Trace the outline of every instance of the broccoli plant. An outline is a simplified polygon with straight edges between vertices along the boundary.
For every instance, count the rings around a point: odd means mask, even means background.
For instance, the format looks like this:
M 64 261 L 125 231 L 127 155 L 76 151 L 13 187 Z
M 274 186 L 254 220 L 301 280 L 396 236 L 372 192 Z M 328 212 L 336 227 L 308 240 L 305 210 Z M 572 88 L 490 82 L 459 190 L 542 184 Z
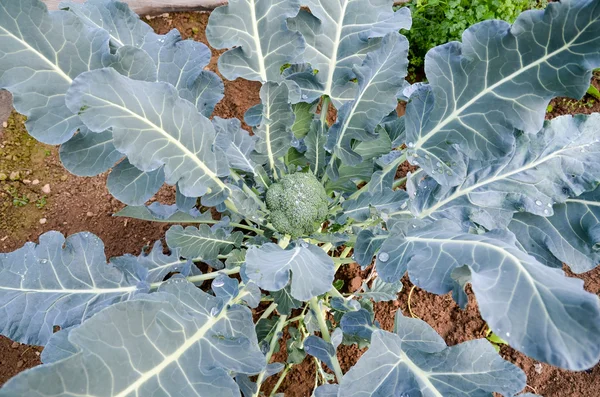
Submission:
M 0 332 L 15 341 L 44 346 L 42 365 L 19 374 L 0 389 L 0 396 L 265 396 L 265 379 L 277 375 L 279 386 L 291 367 L 305 360 L 315 361 L 315 396 L 511 396 L 523 390 L 526 380 L 522 370 L 502 359 L 488 341 L 480 338 L 449 347 L 430 325 L 397 312 L 393 330 L 382 330 L 374 318 L 373 302 L 395 300 L 405 273 L 416 286 L 435 294 L 450 293 L 460 306 L 466 306 L 465 285 L 470 284 L 489 329 L 512 347 L 540 361 L 569 370 L 585 370 L 600 360 L 600 306 L 598 296 L 585 291 L 581 280 L 564 276 L 563 262 L 576 274 L 593 270 L 600 259 L 600 114 L 569 116 L 543 121 L 548 101 L 557 96 L 581 97 L 588 88 L 592 70 L 600 65 L 600 0 L 566 0 L 549 4 L 546 10 L 524 12 L 512 25 L 491 19 L 468 28 L 461 39 L 432 49 L 424 61 L 428 84 L 406 84 L 408 42 L 398 31 L 411 28 L 409 9 L 392 10 L 392 0 L 233 0 L 211 13 L 206 33 L 212 47 L 227 50 L 218 58 L 223 78 L 261 81 L 260 102 L 244 115 L 254 134 L 247 134 L 239 120 L 210 117 L 224 90 L 220 76 L 206 70 L 211 51 L 201 43 L 182 40 L 177 30 L 158 36 L 120 1 L 63 2 L 62 10 L 49 12 L 40 0 L 0 0 L 0 86 L 12 92 L 16 109 L 27 117 L 27 131 L 42 142 L 59 145 L 63 165 L 75 175 L 88 176 L 110 171 L 107 189 L 128 206 L 116 215 L 173 224 L 162 241 L 141 253 L 106 259 L 100 238 L 85 232 L 66 237 L 53 231 L 13 252 L 0 255 Z M 341 293 L 334 276 L 339 268 L 355 262 L 364 268 L 374 263 L 376 277 L 353 294 Z M 340 343 L 370 347 L 345 374 L 336 356 Z M 176 203 L 143 205 L 165 183 L 176 186 Z M 407 161 L 419 169 L 398 180 L 397 167 Z M 278 348 L 287 349 L 287 362 L 272 362 Z M 397 100 L 407 100 L 406 116 L 396 115 Z M 327 122 L 331 105 L 337 110 L 335 122 Z M 251 310 L 262 306 L 256 324 Z M 209 267 L 203 274 L 196 264 L 201 262 Z

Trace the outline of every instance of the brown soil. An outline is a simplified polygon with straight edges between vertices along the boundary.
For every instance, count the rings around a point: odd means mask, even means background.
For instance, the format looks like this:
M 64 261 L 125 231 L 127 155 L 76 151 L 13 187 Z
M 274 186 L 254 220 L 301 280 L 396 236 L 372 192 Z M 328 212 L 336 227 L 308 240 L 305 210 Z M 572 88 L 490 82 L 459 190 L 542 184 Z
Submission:
M 12 251 L 27 242 L 37 240 L 41 233 L 51 230 L 58 230 L 66 234 L 87 230 L 99 235 L 105 243 L 107 256 L 139 252 L 143 245 L 163 237 L 168 225 L 116 218 L 111 215 L 124 206 L 110 196 L 105 187 L 106 175 L 93 178 L 78 178 L 70 175 L 61 167 L 56 148 L 39 144 L 27 136 L 23 129 L 21 117 L 13 113 L 9 126 L 0 136 L 0 173 L 21 172 L 20 181 L 0 182 L 0 252 Z M 469 303 L 466 310 L 460 310 L 449 295 L 438 296 L 413 288 L 410 305 L 413 314 L 427 322 L 451 345 L 484 336 L 485 323 L 479 315 L 477 305 L 469 289 Z M 504 345 L 499 353 L 525 370 L 528 377 L 528 387 L 526 391 L 539 393 L 547 397 L 595 397 L 600 387 L 600 365 L 589 371 L 576 373 L 560 370 L 544 364 L 536 369 L 537 362 Z M 236 117 L 240 119 L 249 107 L 259 102 L 260 84 L 239 79 L 234 82 L 225 81 L 226 98 L 216 106 L 215 114 L 224 118 Z M 22 370 L 39 364 L 40 348 L 17 344 L 0 336 L 0 385 Z M 184 13 L 154 18 L 148 21 L 158 33 L 165 33 L 173 28 L 179 29 L 184 38 L 192 38 L 207 43 L 204 31 L 208 17 L 206 13 Z M 307 397 L 311 395 L 314 383 L 315 361 L 307 359 L 303 363 L 294 366 L 279 389 L 287 397 Z M 392 330 L 394 313 L 400 309 L 405 316 L 410 316 L 408 297 L 413 285 L 405 276 L 403 280 L 404 288 L 395 301 L 375 304 L 375 316 L 385 330 Z M 588 113 L 600 110 L 600 102 L 588 96 L 582 101 L 557 99 L 552 102 L 553 109 L 549 117 L 570 113 Z M 355 291 L 370 272 L 370 267 L 363 271 L 354 263 L 340 268 L 337 276 L 344 280 L 347 293 Z M 362 353 L 356 346 L 341 346 L 338 355 L 343 371 L 348 370 L 358 359 Z M 585 288 L 592 293 L 600 294 L 600 267 L 590 273 L 577 276 L 585 280 Z M 174 197 L 172 188 L 164 187 L 155 199 L 170 203 Z M 285 345 L 286 332 L 279 352 L 274 355 L 274 361 L 284 362 L 286 358 Z M 265 391 L 271 391 L 278 379 L 276 375 L 267 380 L 264 386 Z M 208 68 L 216 72 L 216 59 L 221 52 L 213 49 L 213 57 Z M 398 171 L 398 177 L 404 176 L 413 167 L 403 164 Z M 21 207 L 13 205 L 24 194 L 29 203 Z M 45 195 L 40 191 L 45 184 L 50 184 L 51 192 Z M 35 205 L 44 196 L 47 203 L 40 209 Z M 404 107 L 399 105 L 398 112 L 403 113 Z M 46 223 L 40 224 L 39 219 L 46 219 Z M 36 178 L 40 184 L 31 184 Z

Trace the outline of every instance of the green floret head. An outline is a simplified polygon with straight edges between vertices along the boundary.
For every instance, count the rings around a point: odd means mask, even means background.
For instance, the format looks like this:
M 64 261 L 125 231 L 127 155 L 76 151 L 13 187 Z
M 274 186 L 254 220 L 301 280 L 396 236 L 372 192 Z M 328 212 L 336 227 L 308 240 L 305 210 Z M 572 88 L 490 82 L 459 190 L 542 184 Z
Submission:
M 329 201 L 325 189 L 316 177 L 310 173 L 296 173 L 283 176 L 278 182 L 271 185 L 266 195 L 266 205 L 270 212 L 270 221 L 279 232 L 290 235 L 294 238 L 309 235 L 315 232 L 327 217 Z

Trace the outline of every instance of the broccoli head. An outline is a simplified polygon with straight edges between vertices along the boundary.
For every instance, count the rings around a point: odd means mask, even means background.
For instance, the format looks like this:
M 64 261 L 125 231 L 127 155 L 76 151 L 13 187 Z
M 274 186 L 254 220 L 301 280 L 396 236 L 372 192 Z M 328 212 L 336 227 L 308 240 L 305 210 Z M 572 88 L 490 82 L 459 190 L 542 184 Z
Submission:
M 283 176 L 278 182 L 271 185 L 266 194 L 266 205 L 270 212 L 270 221 L 279 232 L 290 235 L 294 238 L 309 235 L 316 231 L 327 216 L 329 200 L 324 187 L 313 174 L 300 172 Z

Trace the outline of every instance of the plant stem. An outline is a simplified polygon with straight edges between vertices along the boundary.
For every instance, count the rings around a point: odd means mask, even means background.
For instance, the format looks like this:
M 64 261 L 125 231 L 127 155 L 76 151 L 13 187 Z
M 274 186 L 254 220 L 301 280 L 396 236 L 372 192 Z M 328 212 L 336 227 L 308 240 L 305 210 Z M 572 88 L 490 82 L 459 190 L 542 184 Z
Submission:
M 273 388 L 270 394 L 271 397 L 275 396 L 276 392 L 283 382 L 283 381 L 293 365 L 289 364 L 284 368 L 277 382 Z
M 333 248 L 333 244 L 331 243 L 325 243 L 321 248 L 327 253 Z
M 278 334 L 282 332 L 284 325 L 286 321 L 287 317 L 286 315 L 281 315 L 279 319 L 270 342 L 270 349 L 266 356 L 266 360 L 267 364 L 269 363 L 277 345 L 278 345 Z M 260 394 L 260 389 L 263 382 L 265 378 L 266 370 L 260 373 L 257 378 L 256 382 L 257 390 L 253 397 L 258 397 Z
M 355 263 L 355 260 L 350 258 L 343 258 L 339 257 L 341 258 L 332 258 L 335 264 L 346 264 Z
M 318 322 L 322 337 L 326 342 L 330 343 L 331 339 L 325 318 L 319 306 L 318 299 L 314 297 L 309 301 L 310 308 L 314 312 Z M 337 354 L 331 357 L 334 372 L 338 383 L 342 383 L 341 382 L 343 375 L 338 359 Z
M 277 303 L 273 302 L 263 313 L 260 317 L 259 320 L 268 318 L 273 311 L 275 310 L 278 305 Z
M 407 181 L 407 177 L 405 175 L 405 177 L 398 179 L 393 182 L 393 184 L 392 188 L 395 189 L 396 189 Z
M 225 269 L 213 272 L 200 275 L 186 277 L 187 281 L 193 283 L 202 282 L 207 280 L 211 280 L 217 277 L 221 274 L 228 275 L 236 274 L 240 272 L 240 267 L 229 269 Z M 162 281 L 160 282 L 155 282 L 150 285 L 150 289 L 157 289 L 161 285 L 167 281 Z M 182 261 L 183 264 L 186 261 Z
M 326 131 L 325 127 L 327 124 L 327 118 L 329 106 L 331 99 L 327 96 L 323 96 L 322 99 L 320 118 L 320 122 L 322 127 L 322 131 L 324 132 Z M 327 172 L 324 172 L 324 174 L 321 182 L 324 186 L 328 179 Z M 330 161 L 329 166 L 335 161 L 335 156 L 332 152 Z M 316 168 L 315 171 L 316 173 Z
M 344 299 L 344 297 L 334 286 L 333 289 L 332 287 L 328 293 L 333 297 L 336 297 Z
M 291 236 L 286 234 L 278 241 L 278 245 L 282 248 L 284 249 L 289 245 L 291 238 Z
M 350 253 L 350 252 L 352 249 L 352 247 L 347 247 L 349 246 L 345 247 L 340 256 L 340 258 L 347 258 Z

